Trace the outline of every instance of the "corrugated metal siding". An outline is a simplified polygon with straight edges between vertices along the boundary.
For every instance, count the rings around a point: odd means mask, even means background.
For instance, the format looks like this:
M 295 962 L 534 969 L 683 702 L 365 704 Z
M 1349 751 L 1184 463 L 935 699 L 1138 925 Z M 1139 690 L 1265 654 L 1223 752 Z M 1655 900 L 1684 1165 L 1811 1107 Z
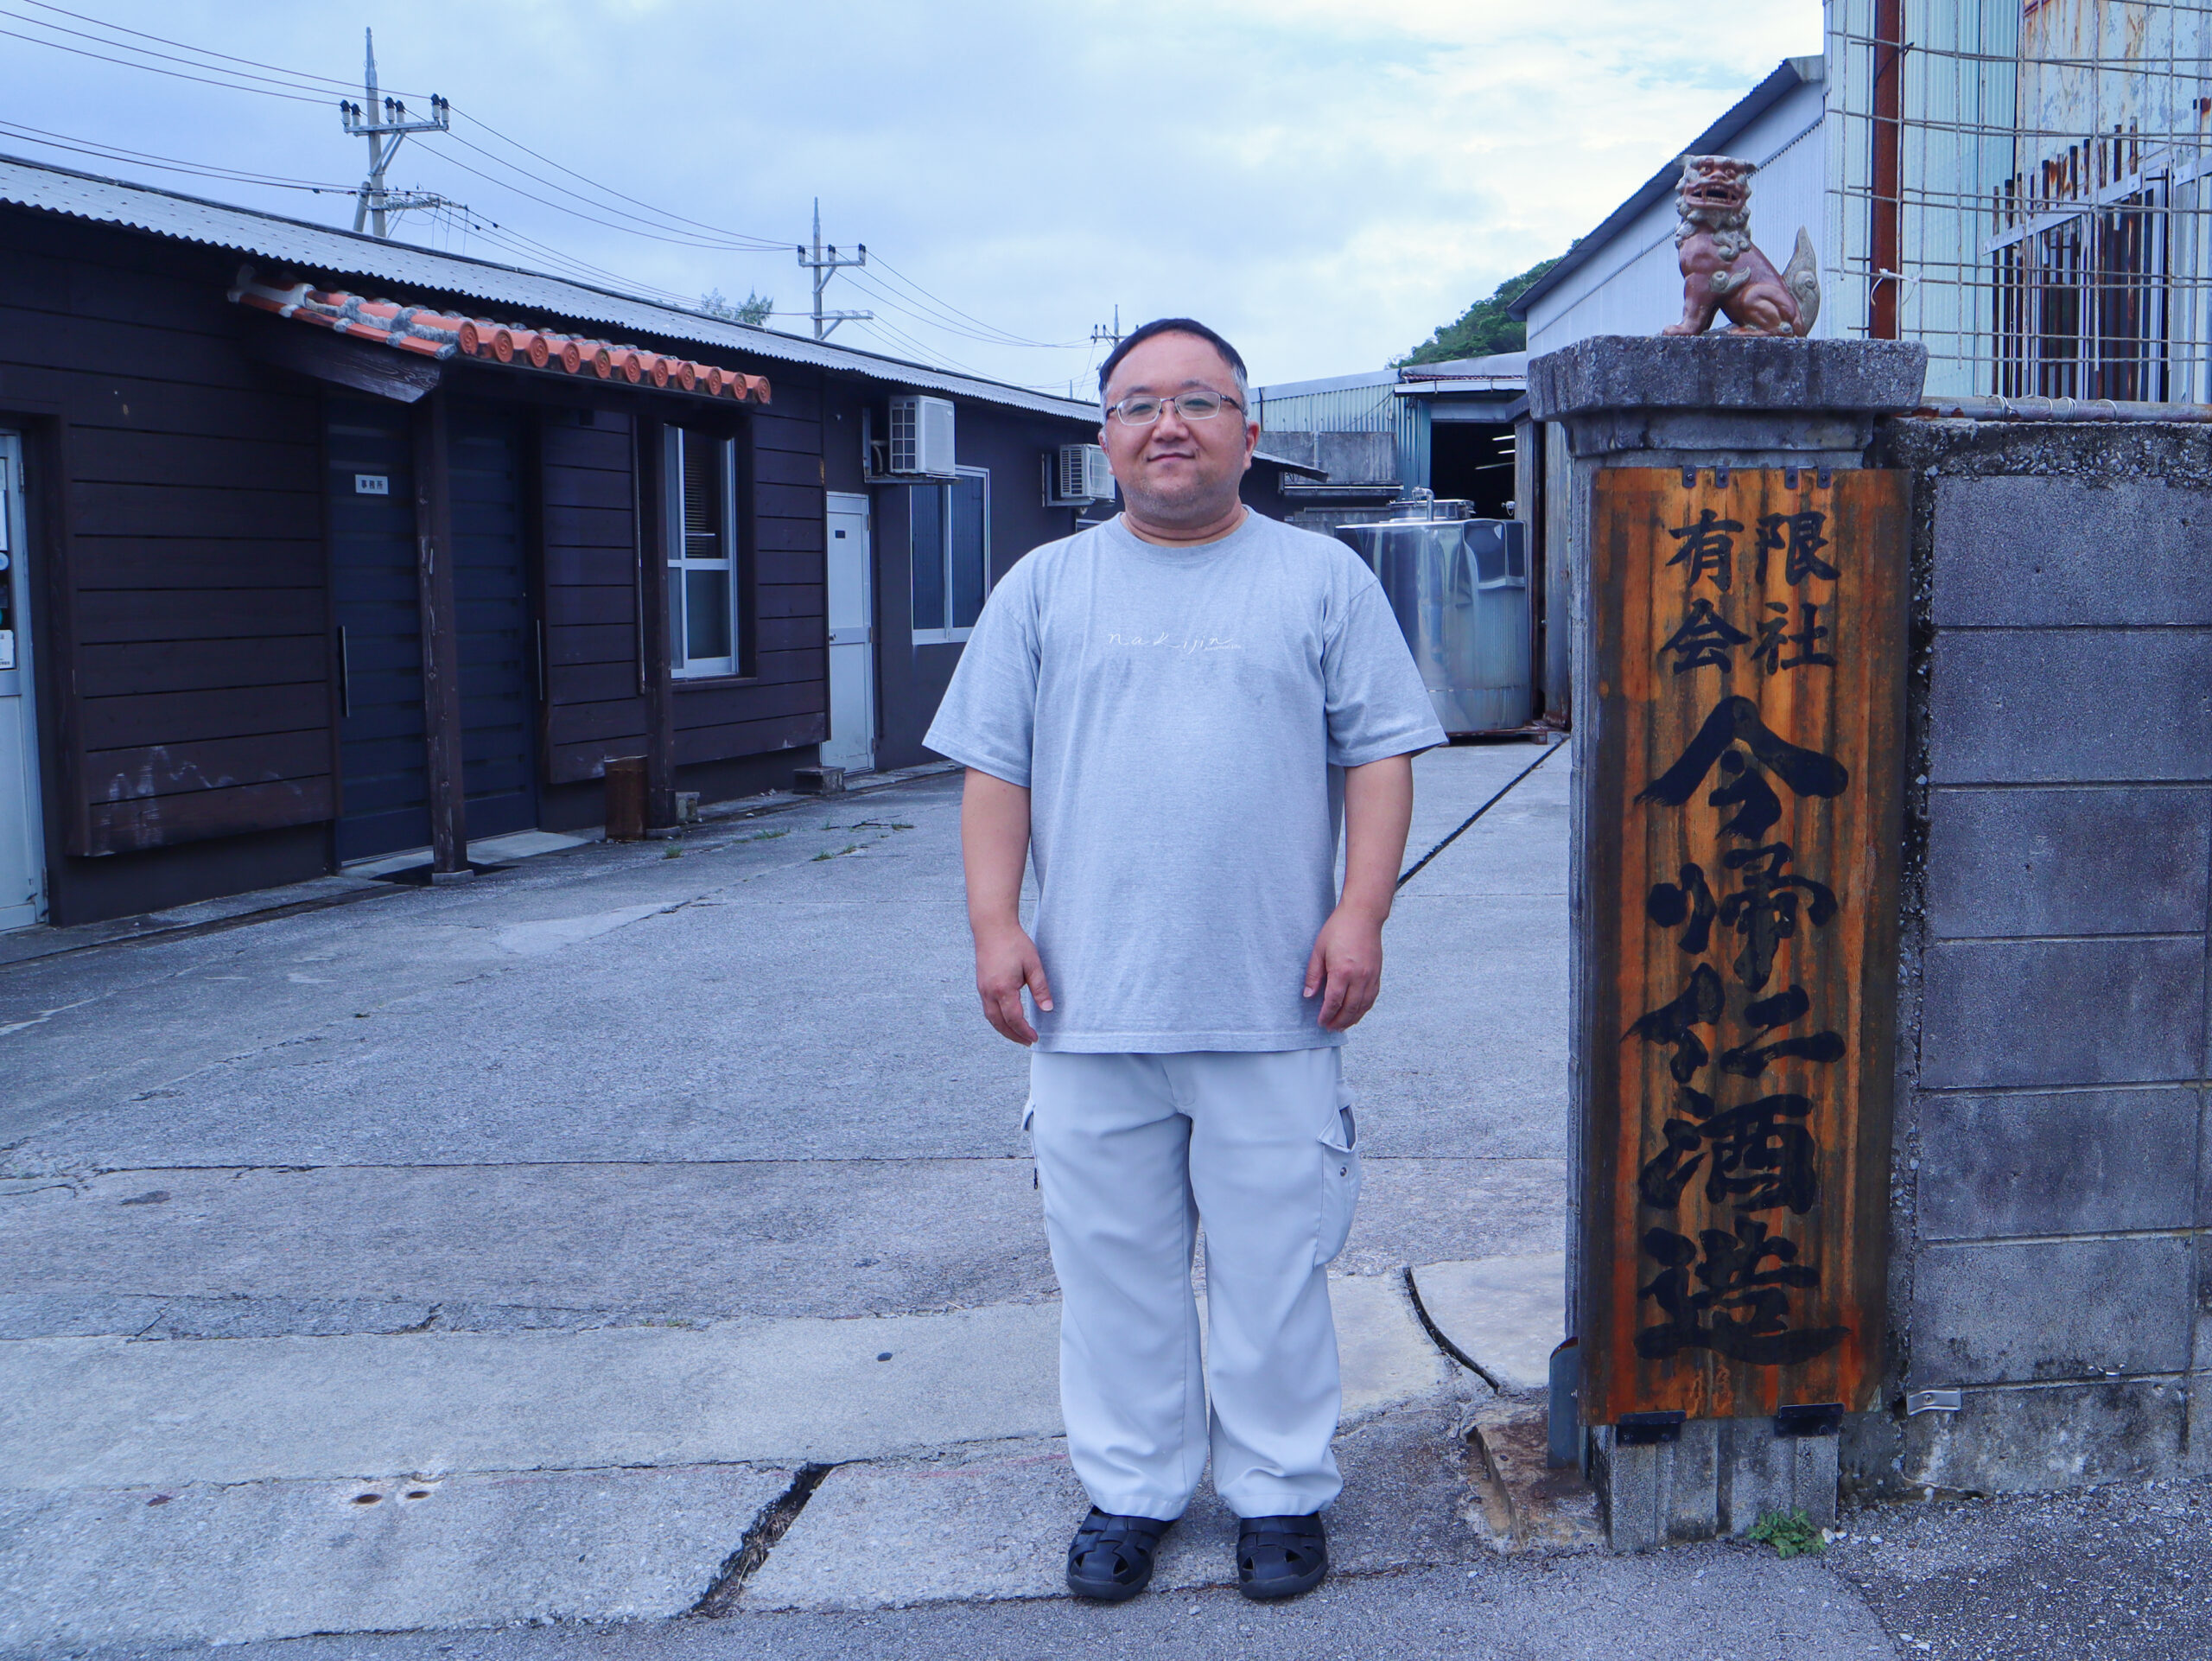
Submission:
M 1399 396 L 1393 389 L 1398 385 L 1395 372 L 1378 372 L 1371 384 L 1310 392 L 1278 395 L 1259 389 L 1260 417 L 1264 432 L 1392 432 L 1400 484 L 1407 488 L 1427 487 L 1430 475 L 1429 405 L 1426 398 Z

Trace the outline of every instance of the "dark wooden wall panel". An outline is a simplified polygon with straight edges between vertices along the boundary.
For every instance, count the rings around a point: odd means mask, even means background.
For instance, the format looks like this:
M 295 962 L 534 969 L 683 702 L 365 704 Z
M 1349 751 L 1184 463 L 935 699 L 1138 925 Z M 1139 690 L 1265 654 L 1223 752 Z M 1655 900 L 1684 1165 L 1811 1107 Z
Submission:
M 573 411 L 546 411 L 539 433 L 543 584 L 548 669 L 544 773 L 550 784 L 575 783 L 601 776 L 609 758 L 643 754 L 646 740 L 645 703 L 640 690 L 637 616 L 637 535 L 632 428 L 629 417 L 600 410 L 584 425 Z
M 327 677 L 283 686 L 250 685 L 210 690 L 125 694 L 86 699 L 82 731 L 88 751 L 134 744 L 161 744 L 310 729 L 327 730 L 329 718 Z
M 91 645 L 79 649 L 75 679 L 80 697 L 108 697 L 135 693 L 170 692 L 229 687 L 272 686 L 315 681 L 327 665 L 325 647 L 311 638 L 295 636 L 257 641 L 252 652 L 242 654 L 232 640 Z
M 317 399 L 311 387 L 264 372 L 238 348 L 242 315 L 225 297 L 236 256 L 9 211 L 0 270 L 0 410 L 13 403 L 62 411 L 61 538 L 40 557 L 59 558 L 67 602 L 46 620 L 49 663 L 68 667 L 48 736 L 48 776 L 70 781 L 50 820 L 60 850 L 78 859 L 149 850 L 195 839 L 310 824 L 334 799 L 328 741 L 327 605 L 321 544 Z M 53 873 L 55 919 L 129 908 L 128 884 L 93 902 L 66 856 Z
M 678 732 L 676 755 L 679 767 L 708 763 L 732 756 L 743 756 L 819 743 L 827 736 L 827 716 L 818 710 Z
M 175 794 L 92 804 L 90 816 L 93 837 L 104 850 L 116 853 L 151 850 L 180 843 L 236 833 L 241 825 L 270 829 L 320 823 L 334 816 L 334 793 L 329 775 L 316 778 L 221 788 L 205 787 Z

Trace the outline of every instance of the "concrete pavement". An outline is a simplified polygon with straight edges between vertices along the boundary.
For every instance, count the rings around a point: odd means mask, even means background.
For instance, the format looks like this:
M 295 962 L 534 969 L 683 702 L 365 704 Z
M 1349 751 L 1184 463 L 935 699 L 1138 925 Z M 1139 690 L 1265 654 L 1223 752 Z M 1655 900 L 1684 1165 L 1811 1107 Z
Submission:
M 149 939 L 0 967 L 0 1649 L 23 1653 L 289 1639 L 288 1654 L 651 1652 L 1237 1654 L 1262 1629 L 1271 1657 L 1389 1647 L 1408 1654 L 1891 1654 L 1862 1597 L 1825 1569 L 1717 1546 L 1649 1563 L 1500 1558 L 1484 1543 L 1478 1463 L 1460 1435 L 1491 1392 L 1432 1343 L 1411 1311 L 1405 1269 L 1457 1288 L 1559 1249 L 1564 1169 L 1565 756 L 1515 744 L 1422 757 L 1414 857 L 1526 771 L 1509 792 L 1406 885 L 1389 931 L 1386 996 L 1350 1051 L 1370 1175 L 1337 1289 L 1352 1402 L 1342 1451 L 1351 1484 L 1332 1521 L 1343 1579 L 1294 1609 L 1258 1612 L 1225 1591 L 1231 1521 L 1204 1498 L 1174 1535 L 1157 1597 L 1109 1613 L 1051 1599 L 1078 1497 L 1055 1435 L 1052 1282 L 1019 1128 L 1024 1061 L 976 1015 L 957 885 L 956 779 L 701 827 L 671 846 L 585 846 L 446 889 L 407 888 L 219 932 Z M 1453 1341 L 1519 1354 L 1459 1312 Z

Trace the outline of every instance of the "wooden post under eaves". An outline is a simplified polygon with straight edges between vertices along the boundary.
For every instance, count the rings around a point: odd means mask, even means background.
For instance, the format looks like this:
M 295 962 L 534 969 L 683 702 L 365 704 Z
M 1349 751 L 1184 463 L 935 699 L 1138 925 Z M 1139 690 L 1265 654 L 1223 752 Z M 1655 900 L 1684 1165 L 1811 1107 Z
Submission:
M 458 623 L 452 559 L 452 526 L 447 395 L 435 390 L 415 404 L 413 423 L 416 523 L 429 811 L 432 842 L 434 877 L 461 875 L 468 871 Z
M 676 767 L 668 561 L 672 482 L 669 475 L 669 434 L 666 423 L 643 417 L 634 424 L 638 480 L 639 595 L 642 687 L 646 704 L 646 824 L 651 830 L 671 826 L 676 823 Z

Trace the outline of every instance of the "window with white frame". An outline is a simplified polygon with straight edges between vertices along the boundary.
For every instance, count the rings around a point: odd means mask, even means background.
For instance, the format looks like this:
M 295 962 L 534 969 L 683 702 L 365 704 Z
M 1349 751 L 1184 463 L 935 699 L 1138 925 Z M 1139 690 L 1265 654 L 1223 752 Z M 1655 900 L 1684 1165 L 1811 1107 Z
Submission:
M 682 678 L 729 676 L 741 672 L 736 493 L 734 442 L 728 438 L 671 427 L 667 475 L 671 484 L 667 558 L 671 659 L 674 675 Z
M 922 644 L 965 641 L 979 615 L 989 582 L 989 475 L 988 470 L 963 468 L 951 483 L 908 487 L 913 640 Z

